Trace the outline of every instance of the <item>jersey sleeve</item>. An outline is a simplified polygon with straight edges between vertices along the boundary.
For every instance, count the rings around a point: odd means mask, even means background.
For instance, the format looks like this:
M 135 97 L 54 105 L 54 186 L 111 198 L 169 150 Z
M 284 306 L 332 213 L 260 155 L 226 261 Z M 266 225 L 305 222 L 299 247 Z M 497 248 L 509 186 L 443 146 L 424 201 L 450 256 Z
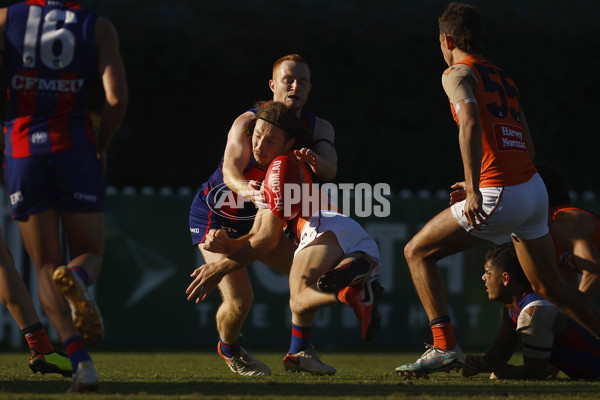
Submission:
M 552 352 L 552 348 L 554 343 L 554 333 L 552 328 L 558 312 L 558 309 L 554 306 L 535 306 L 532 315 L 526 312 L 527 308 L 521 311 L 517 323 L 517 332 L 520 336 L 523 346 L 523 355 L 527 357 L 538 359 L 549 358 Z
M 456 109 L 457 103 L 462 100 L 466 102 L 473 102 L 477 103 L 474 92 L 476 91 L 477 83 L 477 79 L 474 72 L 469 66 L 458 64 L 447 69 L 442 76 L 442 85 L 448 97 Z

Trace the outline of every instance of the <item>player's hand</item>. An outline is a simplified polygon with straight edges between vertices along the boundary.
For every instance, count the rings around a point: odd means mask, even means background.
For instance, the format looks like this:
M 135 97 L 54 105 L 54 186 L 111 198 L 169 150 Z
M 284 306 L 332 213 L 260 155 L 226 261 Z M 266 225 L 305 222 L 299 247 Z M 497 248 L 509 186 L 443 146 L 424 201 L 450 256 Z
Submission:
M 299 161 L 309 164 L 313 170 L 317 167 L 318 161 L 318 155 L 312 150 L 305 147 L 304 147 L 299 150 L 294 150 L 294 154 Z
M 229 237 L 224 229 L 210 229 L 203 244 L 203 249 L 215 253 L 226 254 L 227 252 L 229 241 Z
M 466 199 L 466 191 L 464 190 L 465 184 L 464 180 L 463 182 L 458 182 L 451 186 L 453 190 L 450 194 L 450 205 L 457 203 Z
M 217 286 L 224 276 L 224 274 L 220 271 L 219 264 L 214 263 L 210 264 L 205 264 L 194 270 L 190 277 L 194 278 L 192 282 L 185 291 L 188 296 L 186 300 L 191 301 L 195 299 L 196 304 L 206 299 L 213 289 Z
M 483 361 L 481 356 L 473 355 L 467 355 L 465 358 L 465 363 L 462 370 L 462 375 L 465 377 L 470 377 L 476 375 L 482 371 L 483 367 Z
M 265 200 L 263 191 L 261 191 L 261 183 L 255 180 L 251 180 L 246 183 L 246 188 L 242 190 L 240 194 L 251 201 L 259 208 L 269 208 Z
M 485 219 L 486 221 L 488 215 L 483 209 L 483 199 L 480 190 L 475 190 L 471 192 L 466 191 L 466 199 L 464 209 L 464 213 L 467 219 L 468 224 L 477 230 L 481 229 L 482 224 L 485 224 Z

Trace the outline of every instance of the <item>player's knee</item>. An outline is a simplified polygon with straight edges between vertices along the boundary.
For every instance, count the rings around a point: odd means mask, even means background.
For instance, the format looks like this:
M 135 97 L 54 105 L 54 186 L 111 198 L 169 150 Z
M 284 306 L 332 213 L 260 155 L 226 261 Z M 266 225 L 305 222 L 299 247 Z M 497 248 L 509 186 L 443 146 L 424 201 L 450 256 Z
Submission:
M 294 314 L 298 315 L 302 315 L 306 314 L 309 310 L 307 307 L 306 303 L 302 301 L 302 299 L 298 296 L 291 296 L 289 301 L 290 307 L 290 311 Z
M 412 240 L 408 242 L 404 248 L 404 255 L 408 263 L 409 267 L 410 267 L 413 262 L 421 258 L 422 258 L 421 253 L 418 246 L 415 242 L 416 241 Z
M 228 313 L 235 315 L 244 316 L 248 314 L 251 308 L 253 301 L 253 293 L 247 293 L 242 296 L 237 296 L 223 299 L 223 306 L 227 309 Z

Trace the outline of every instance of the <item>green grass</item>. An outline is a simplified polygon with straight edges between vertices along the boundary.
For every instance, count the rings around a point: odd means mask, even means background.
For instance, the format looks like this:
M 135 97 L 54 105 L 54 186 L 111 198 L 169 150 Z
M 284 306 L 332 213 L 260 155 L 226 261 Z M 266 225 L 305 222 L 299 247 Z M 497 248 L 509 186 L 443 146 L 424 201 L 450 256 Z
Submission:
M 561 374 L 557 380 L 537 382 L 533 381 L 490 381 L 487 374 L 467 379 L 456 373 L 431 375 L 429 379 L 408 380 L 397 376 L 393 371 L 397 365 L 413 361 L 421 354 L 413 353 L 327 353 L 322 356 L 323 361 L 335 366 L 338 370 L 336 375 L 329 377 L 316 377 L 306 374 L 285 372 L 281 362 L 284 354 L 257 352 L 258 357 L 271 366 L 274 374 L 270 377 L 258 378 L 242 377 L 231 373 L 216 353 L 181 352 L 134 353 L 118 352 L 100 352 L 92 354 L 101 382 L 99 392 L 89 395 L 76 394 L 67 396 L 64 392 L 71 382 L 61 376 L 32 374 L 26 366 L 26 355 L 21 353 L 0 354 L 0 399 L 57 399 L 89 397 L 95 399 L 248 399 L 256 400 L 269 399 L 392 399 L 403 398 L 426 399 L 449 399 L 478 398 L 483 400 L 496 399 L 548 399 L 599 398 L 600 382 L 571 381 Z

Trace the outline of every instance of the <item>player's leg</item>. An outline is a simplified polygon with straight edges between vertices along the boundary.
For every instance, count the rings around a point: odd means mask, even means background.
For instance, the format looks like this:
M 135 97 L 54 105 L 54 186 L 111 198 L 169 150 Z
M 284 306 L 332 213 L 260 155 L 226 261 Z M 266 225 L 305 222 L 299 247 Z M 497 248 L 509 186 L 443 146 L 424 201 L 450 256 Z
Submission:
M 222 302 L 217 311 L 216 316 L 217 328 L 219 336 L 218 352 L 232 371 L 244 376 L 258 376 L 271 374 L 270 368 L 245 350 L 239 343 L 239 335 L 253 302 L 253 292 L 247 270 L 244 268 L 227 275 L 223 278 L 218 287 L 221 294 Z M 206 263 L 215 263 L 220 261 L 226 256 L 204 250 L 199 247 Z
M 104 218 L 102 211 L 105 193 L 103 167 L 96 155 L 96 148 L 92 143 L 87 146 L 52 154 L 50 160 L 53 203 L 60 212 L 69 250 L 69 261 L 67 265 L 60 265 L 54 273 L 53 278 L 55 284 L 68 302 L 72 312 L 73 322 L 80 335 L 68 338 L 64 344 L 74 367 L 74 373 L 70 391 L 77 392 L 95 390 L 98 386 L 98 376 L 83 341 L 91 344 L 99 342 L 103 336 L 103 327 L 101 313 L 86 288 L 97 280 L 102 267 L 104 246 Z
M 0 251 L 0 302 L 5 305 L 21 329 L 39 322 L 38 316 L 28 291 L 19 274 L 14 265 L 12 254 L 1 237 L 0 239 L 2 241 Z
M 77 160 L 69 162 L 70 150 L 43 156 L 34 156 L 16 159 L 6 157 L 6 174 L 9 193 L 19 193 L 19 201 L 11 206 L 14 218 L 17 219 L 24 245 L 35 266 L 38 278 L 38 288 L 42 305 L 62 341 L 72 366 L 74 374 L 71 389 L 77 391 L 94 390 L 98 384 L 97 376 L 85 347 L 83 339 L 79 334 L 71 317 L 71 311 L 67 302 L 53 281 L 53 274 L 56 268 L 65 262 L 60 241 L 59 226 L 59 210 L 53 206 L 63 199 L 74 202 L 73 193 L 65 194 L 63 186 L 72 182 L 71 175 L 88 170 Z M 89 157 L 98 163 L 94 153 L 90 148 Z M 67 165 L 56 160 L 61 158 L 65 159 Z M 76 372 L 79 366 L 83 366 L 81 374 Z M 103 181 L 98 185 L 103 191 Z M 92 193 L 84 189 L 81 193 Z M 101 170 L 98 164 L 97 171 Z
M 442 258 L 473 247 L 484 241 L 466 232 L 456 221 L 448 208 L 429 221 L 409 242 L 405 247 L 404 252 L 415 287 L 429 319 L 433 320 L 442 316 L 448 315 L 448 310 L 446 290 L 442 277 L 436 263 Z
M 319 292 L 316 288 L 316 282 L 322 274 L 336 265 L 339 259 L 344 255 L 333 232 L 329 231 L 322 234 L 295 255 L 290 274 L 290 307 L 292 315 L 292 332 L 290 348 L 283 362 L 286 369 L 294 372 L 303 371 L 318 375 L 330 375 L 336 372 L 335 368 L 322 362 L 310 342 L 311 329 L 317 309 L 337 303 L 335 294 Z
M 565 311 L 571 317 L 597 337 L 600 336 L 600 311 L 588 297 L 562 279 L 557 268 L 554 253 L 554 245 L 549 233 L 539 238 L 531 240 L 513 237 L 513 242 L 521 265 L 534 290 L 539 294 Z
M 335 268 L 329 270 L 319 277 L 317 284 L 317 288 L 321 291 L 327 293 L 334 293 L 348 286 L 360 285 L 370 279 L 374 275 L 378 275 L 378 271 L 374 271 L 378 266 L 377 262 L 367 255 L 361 252 L 355 254 L 351 254 L 344 257 Z
M 57 352 L 51 343 L 40 321 L 28 291 L 14 265 L 12 256 L 2 237 L 0 237 L 1 242 L 0 255 L 0 302 L 5 305 L 17 323 L 29 345 L 31 353 L 29 365 L 33 372 L 48 373 L 58 373 L 68 377 L 72 372 L 72 367 L 67 357 Z
M 319 277 L 327 271 L 335 267 L 344 255 L 335 235 L 332 231 L 328 231 L 318 237 L 295 256 L 290 273 L 290 306 L 292 313 L 292 322 L 305 326 L 312 325 L 315 313 L 319 308 L 336 303 L 335 295 L 319 291 L 316 287 L 316 283 Z
M 62 341 L 78 333 L 71 318 L 71 311 L 66 300 L 54 283 L 52 278 L 56 268 L 64 263 L 61 247 L 59 231 L 59 214 L 56 209 L 52 208 L 37 214 L 33 214 L 18 221 L 23 242 L 28 254 L 35 266 L 38 278 L 38 288 L 40 295 L 40 301 L 45 312 L 52 323 Z
M 100 213 L 72 213 L 62 212 L 61 217 L 68 244 L 70 260 L 66 266 L 59 266 L 53 276 L 56 285 L 66 298 L 70 305 L 74 322 L 76 327 L 86 342 L 92 344 L 97 343 L 102 339 L 103 333 L 102 319 L 99 310 L 94 301 L 87 291 L 87 287 L 96 282 L 99 276 L 102 267 L 105 238 L 104 233 L 104 215 Z
M 378 311 L 379 300 L 383 292 L 383 288 L 377 279 L 379 267 L 377 261 L 363 251 L 357 251 L 344 255 L 342 260 L 338 263 L 334 270 L 341 269 L 350 270 L 339 275 L 346 277 L 349 282 L 348 286 L 336 291 L 336 298 L 338 302 L 345 304 L 351 307 L 357 317 L 361 322 L 361 335 L 363 340 L 367 342 L 374 338 L 376 332 L 379 328 L 380 318 Z M 317 288 L 322 280 L 325 275 L 322 275 L 317 282 Z M 348 279 L 353 276 L 357 279 Z
M 57 266 L 64 265 L 59 233 L 59 215 L 56 209 L 52 208 L 38 214 L 31 215 L 18 221 L 25 247 L 36 268 L 41 302 L 46 314 L 54 326 L 60 338 L 69 357 L 73 370 L 73 378 L 70 391 L 82 391 L 95 390 L 98 386 L 98 377 L 82 337 L 79 333 L 72 318 L 70 306 L 54 281 L 53 276 Z
M 462 365 L 462 353 L 456 344 L 449 316 L 446 289 L 437 264 L 440 259 L 475 246 L 483 242 L 483 240 L 473 236 L 467 232 L 459 225 L 449 208 L 443 211 L 428 222 L 410 241 L 405 247 L 404 252 L 416 290 L 428 316 L 432 330 L 434 342 L 417 362 L 400 366 L 395 371 L 399 373 L 419 375 L 446 370 Z M 452 349 L 459 349 L 455 353 Z
M 295 249 L 296 249 L 296 246 L 282 231 L 278 244 L 276 248 L 263 256 L 260 261 L 286 275 L 289 276 Z

